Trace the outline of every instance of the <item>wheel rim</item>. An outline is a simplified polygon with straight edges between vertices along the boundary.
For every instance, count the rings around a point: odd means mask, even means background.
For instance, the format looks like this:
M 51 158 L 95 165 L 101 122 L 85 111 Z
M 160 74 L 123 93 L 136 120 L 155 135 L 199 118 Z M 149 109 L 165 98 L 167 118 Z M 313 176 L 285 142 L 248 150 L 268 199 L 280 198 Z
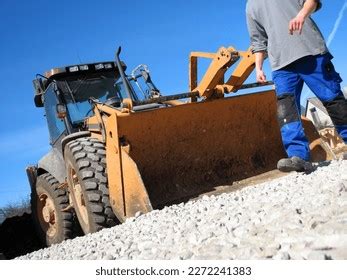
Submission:
M 82 188 L 77 175 L 74 169 L 70 167 L 69 174 L 71 185 L 71 189 L 72 191 L 75 204 L 74 207 L 79 217 L 81 223 L 82 222 L 86 227 L 89 223 L 88 222 L 88 213 Z
M 54 204 L 54 203 L 51 197 L 44 193 L 43 193 L 39 195 L 39 202 L 37 206 L 39 215 L 38 214 L 40 224 L 47 236 L 51 237 L 55 236 L 57 232 L 56 215 L 56 210 Z

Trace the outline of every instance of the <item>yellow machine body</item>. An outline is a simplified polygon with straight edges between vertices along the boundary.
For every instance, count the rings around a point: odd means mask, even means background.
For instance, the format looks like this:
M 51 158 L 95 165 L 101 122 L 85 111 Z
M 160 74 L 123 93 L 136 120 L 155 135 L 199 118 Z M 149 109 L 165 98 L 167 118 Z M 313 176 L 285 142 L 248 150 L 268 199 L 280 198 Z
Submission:
M 190 59 L 190 89 L 203 99 L 197 103 L 197 98 L 192 98 L 190 102 L 171 102 L 170 107 L 134 112 L 130 101 L 126 109 L 118 110 L 104 104 L 95 104 L 95 115 L 87 120 L 87 125 L 93 136 L 105 142 L 109 191 L 111 205 L 117 217 L 121 222 L 139 212 L 145 213 L 155 208 L 160 208 L 166 205 L 184 201 L 210 191 L 219 186 L 225 185 L 275 169 L 278 160 L 285 156 L 277 120 L 276 96 L 274 89 L 250 94 L 225 97 L 225 93 L 239 90 L 254 68 L 254 56 L 249 52 L 236 52 L 234 48 L 221 48 L 216 54 L 192 53 Z M 331 159 L 332 155 L 324 148 L 319 135 L 309 120 L 303 119 L 304 126 L 310 140 L 313 158 L 317 160 Z M 199 84 L 197 80 L 197 57 L 211 58 L 212 62 Z M 241 58 L 230 78 L 224 79 L 225 71 Z

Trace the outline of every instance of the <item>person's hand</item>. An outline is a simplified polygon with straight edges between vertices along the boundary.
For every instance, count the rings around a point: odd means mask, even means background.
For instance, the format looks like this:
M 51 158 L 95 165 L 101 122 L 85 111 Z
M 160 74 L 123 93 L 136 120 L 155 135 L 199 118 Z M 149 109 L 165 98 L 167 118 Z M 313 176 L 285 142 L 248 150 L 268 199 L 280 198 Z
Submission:
M 305 22 L 305 17 L 304 17 L 299 14 L 293 19 L 289 22 L 289 34 L 294 35 L 292 34 L 296 31 L 299 32 L 300 35 L 302 32 L 303 27 Z
M 266 80 L 266 76 L 263 70 L 258 69 L 257 71 L 256 69 L 256 79 L 258 83 L 264 83 L 268 80 Z

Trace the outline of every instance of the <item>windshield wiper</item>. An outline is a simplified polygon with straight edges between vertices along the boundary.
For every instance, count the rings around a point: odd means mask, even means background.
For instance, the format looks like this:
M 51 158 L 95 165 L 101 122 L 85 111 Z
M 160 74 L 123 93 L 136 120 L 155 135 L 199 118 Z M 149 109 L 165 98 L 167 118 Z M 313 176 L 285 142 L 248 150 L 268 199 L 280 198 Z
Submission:
M 71 98 L 74 103 L 76 103 L 76 101 L 74 97 L 71 89 L 67 81 L 65 80 L 64 82 L 67 89 L 68 89 L 68 93 L 69 93 Z

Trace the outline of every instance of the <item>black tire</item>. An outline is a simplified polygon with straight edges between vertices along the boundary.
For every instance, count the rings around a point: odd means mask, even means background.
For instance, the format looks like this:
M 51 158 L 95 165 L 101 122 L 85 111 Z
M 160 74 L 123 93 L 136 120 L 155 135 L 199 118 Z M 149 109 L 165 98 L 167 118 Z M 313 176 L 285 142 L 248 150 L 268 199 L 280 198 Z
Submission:
M 38 237 L 39 237 L 44 246 L 49 246 L 63 241 L 72 237 L 73 215 L 71 212 L 63 212 L 62 210 L 69 205 L 69 198 L 66 190 L 59 188 L 59 182 L 52 176 L 48 172 L 37 177 L 36 184 L 36 189 L 31 194 L 31 205 L 33 220 L 38 233 Z
M 68 184 L 76 214 L 80 225 L 85 234 L 96 232 L 104 228 L 116 225 L 118 221 L 113 212 L 110 204 L 106 168 L 106 153 L 104 144 L 96 139 L 88 137 L 84 137 L 75 140 L 68 143 L 65 148 L 64 154 L 66 166 Z

